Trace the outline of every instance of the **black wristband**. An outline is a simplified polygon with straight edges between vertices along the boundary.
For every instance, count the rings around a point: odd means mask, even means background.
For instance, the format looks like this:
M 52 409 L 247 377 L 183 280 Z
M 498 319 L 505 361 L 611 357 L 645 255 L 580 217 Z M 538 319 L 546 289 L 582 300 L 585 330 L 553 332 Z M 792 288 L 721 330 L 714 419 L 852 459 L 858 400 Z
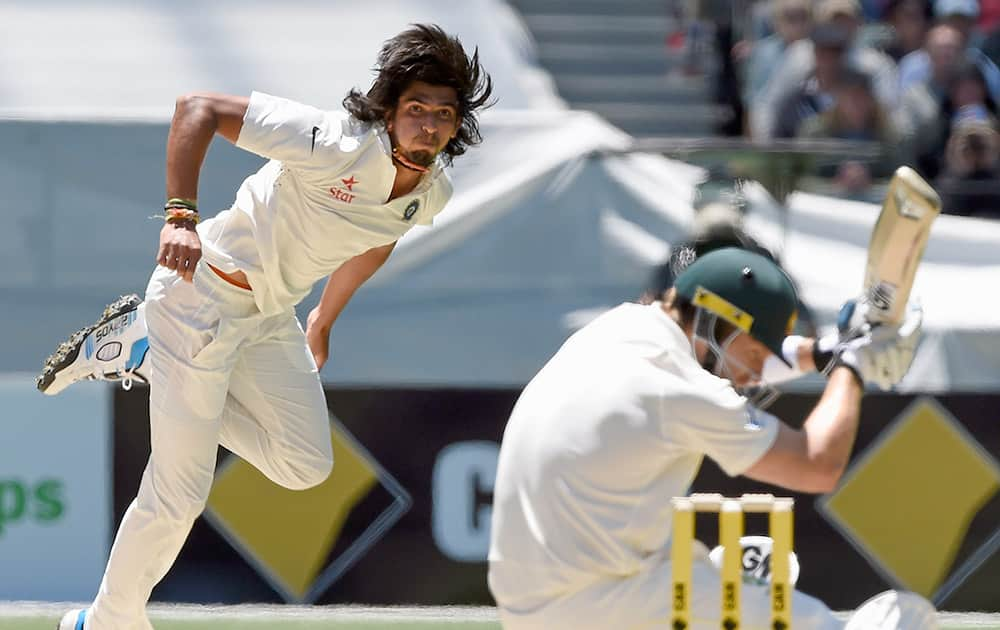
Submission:
M 812 358 L 817 372 L 824 374 L 828 372 L 828 369 L 832 369 L 831 363 L 834 359 L 835 354 L 833 346 L 827 350 L 821 350 L 818 338 L 812 347 Z
M 812 359 L 816 369 L 820 374 L 827 375 L 833 368 L 840 340 L 838 334 L 831 333 L 815 339 L 812 349 Z

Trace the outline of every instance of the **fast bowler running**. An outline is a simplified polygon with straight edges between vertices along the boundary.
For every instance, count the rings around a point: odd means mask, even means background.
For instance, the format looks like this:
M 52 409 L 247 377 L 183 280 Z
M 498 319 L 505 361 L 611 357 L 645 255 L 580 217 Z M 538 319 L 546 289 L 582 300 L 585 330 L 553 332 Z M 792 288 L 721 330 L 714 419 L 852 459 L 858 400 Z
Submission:
M 167 141 L 167 201 L 157 261 L 142 304 L 132 295 L 112 304 L 96 324 L 74 334 L 47 362 L 37 384 L 48 395 L 84 378 L 146 378 L 150 384 L 151 453 L 137 496 L 123 516 L 97 596 L 90 608 L 66 613 L 59 630 L 150 630 L 145 608 L 153 586 L 167 573 L 210 493 L 219 443 L 248 461 L 276 483 L 291 489 L 305 489 L 325 481 L 333 464 L 328 413 L 318 371 L 327 358 L 330 328 L 356 289 L 384 263 L 398 238 L 416 224 L 429 224 L 449 199 L 452 187 L 442 168 L 480 139 L 476 112 L 490 101 L 491 81 L 475 55 L 467 55 L 459 41 L 434 26 L 416 25 L 386 42 L 378 57 L 377 76 L 366 95 L 352 90 L 343 101 L 347 113 L 329 112 L 257 92 L 248 97 L 202 94 L 179 98 Z M 271 160 L 242 183 L 232 207 L 197 225 L 197 198 L 199 170 L 214 133 Z M 324 275 L 329 277 L 319 305 L 310 312 L 304 334 L 293 308 Z
M 672 497 L 686 496 L 705 456 L 712 458 L 730 476 L 742 475 L 797 491 L 820 493 L 832 490 L 846 467 L 857 430 L 864 382 L 874 382 L 887 389 L 898 382 L 909 369 L 921 329 L 921 310 L 911 307 L 902 325 L 865 326 L 836 347 L 824 393 L 800 429 L 794 429 L 751 403 L 769 396 L 760 375 L 769 356 L 785 360 L 781 347 L 795 320 L 797 299 L 790 279 L 768 258 L 742 249 L 724 248 L 704 255 L 683 271 L 661 300 L 648 305 L 622 304 L 575 333 L 528 384 L 515 406 L 502 438 L 494 497 L 488 581 L 507 630 L 548 629 L 668 628 L 671 614 L 669 543 Z M 692 574 L 692 628 L 720 628 L 720 575 L 705 553 L 694 559 Z M 793 629 L 808 630 L 844 627 L 821 601 L 796 591 L 792 598 Z M 902 625 L 870 625 L 915 630 L 931 627 L 924 599 L 894 594 L 877 602 L 896 611 Z M 770 604 L 767 586 L 747 584 L 742 592 L 742 628 L 770 628 Z

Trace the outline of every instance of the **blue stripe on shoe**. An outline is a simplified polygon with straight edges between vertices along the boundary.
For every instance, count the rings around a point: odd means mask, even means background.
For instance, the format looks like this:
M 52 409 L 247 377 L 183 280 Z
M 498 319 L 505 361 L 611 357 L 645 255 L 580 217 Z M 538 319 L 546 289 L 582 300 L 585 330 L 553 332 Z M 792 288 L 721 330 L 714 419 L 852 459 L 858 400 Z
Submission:
M 130 351 L 130 355 L 125 367 L 126 370 L 133 370 L 141 365 L 148 350 L 148 337 L 144 337 L 136 341 L 133 344 Z
M 86 609 L 82 609 L 79 613 L 76 624 L 75 623 L 74 630 L 84 630 L 84 625 L 86 614 Z

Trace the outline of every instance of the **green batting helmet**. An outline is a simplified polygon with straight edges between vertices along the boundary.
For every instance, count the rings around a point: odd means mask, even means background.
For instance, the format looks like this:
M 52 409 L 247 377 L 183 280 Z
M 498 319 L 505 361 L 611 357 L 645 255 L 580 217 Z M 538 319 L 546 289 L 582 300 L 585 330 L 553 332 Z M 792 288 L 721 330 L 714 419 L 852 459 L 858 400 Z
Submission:
M 675 284 L 678 295 L 691 303 L 716 315 L 763 344 L 787 364 L 782 354 L 782 342 L 794 327 L 797 317 L 797 296 L 791 280 L 779 266 L 764 256 L 740 248 L 730 247 L 709 252 L 695 261 L 677 277 Z

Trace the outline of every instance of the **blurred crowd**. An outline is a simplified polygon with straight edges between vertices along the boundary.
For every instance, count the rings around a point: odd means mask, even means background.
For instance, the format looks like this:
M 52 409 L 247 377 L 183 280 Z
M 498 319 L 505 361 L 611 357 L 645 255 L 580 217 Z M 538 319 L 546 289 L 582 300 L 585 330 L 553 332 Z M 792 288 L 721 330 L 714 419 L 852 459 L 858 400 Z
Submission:
M 1000 94 L 1000 0 L 765 0 L 724 3 L 704 0 L 689 8 L 689 48 L 698 45 L 698 33 L 714 27 L 721 101 L 727 93 L 739 120 L 731 129 L 760 141 L 779 138 L 838 139 L 876 143 L 880 150 L 878 159 L 839 158 L 824 172 L 844 194 L 861 196 L 874 181 L 888 177 L 899 164 L 910 164 L 939 190 L 947 213 L 1000 219 L 1000 151 L 997 104 Z

